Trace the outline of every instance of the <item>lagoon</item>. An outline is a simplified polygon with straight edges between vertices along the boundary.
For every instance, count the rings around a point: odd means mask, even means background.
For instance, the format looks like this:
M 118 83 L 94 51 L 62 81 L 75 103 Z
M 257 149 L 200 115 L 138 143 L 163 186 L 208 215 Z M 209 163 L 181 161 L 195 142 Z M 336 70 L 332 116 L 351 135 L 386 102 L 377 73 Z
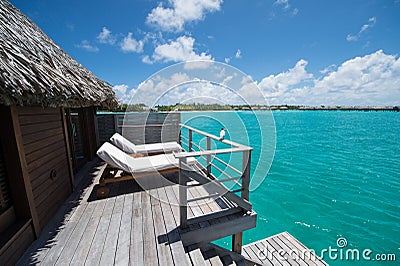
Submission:
M 276 144 L 275 155 L 270 169 L 261 185 L 250 194 L 250 199 L 258 216 L 257 227 L 244 233 L 244 244 L 252 242 L 286 230 L 319 255 L 321 251 L 330 247 L 338 249 L 337 242 L 339 238 L 346 239 L 347 245 L 341 249 L 372 249 L 372 256 L 380 253 L 395 254 L 398 262 L 400 258 L 400 155 L 400 113 L 391 112 L 297 111 L 278 111 L 273 113 L 276 130 Z M 227 138 L 231 137 L 238 126 L 237 121 L 243 121 L 250 139 L 250 146 L 253 146 L 252 172 L 254 175 L 261 153 L 271 154 L 271 143 L 266 142 L 259 146 L 261 137 L 254 121 L 271 128 L 270 112 L 261 111 L 253 113 L 246 112 L 182 112 L 182 121 L 202 130 L 217 135 L 222 125 L 228 129 Z M 325 260 L 332 265 L 341 265 L 349 263 L 353 265 L 364 265 L 365 261 L 345 261 L 331 260 L 325 256 Z M 230 239 L 221 239 L 217 244 L 229 248 Z M 259 167 L 269 168 L 269 160 L 260 162 Z M 381 262 L 385 265 L 395 265 L 395 262 Z M 269 129 L 269 134 L 275 134 Z

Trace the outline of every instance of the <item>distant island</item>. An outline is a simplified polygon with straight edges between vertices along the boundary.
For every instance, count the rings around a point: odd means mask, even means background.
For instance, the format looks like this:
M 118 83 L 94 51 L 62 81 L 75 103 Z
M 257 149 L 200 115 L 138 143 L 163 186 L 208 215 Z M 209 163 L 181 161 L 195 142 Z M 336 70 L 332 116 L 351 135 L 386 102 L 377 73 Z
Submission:
M 169 112 L 174 111 L 239 111 L 262 110 L 280 111 L 293 110 L 297 110 L 301 111 L 306 110 L 325 110 L 340 111 L 338 110 L 347 111 L 400 111 L 400 106 L 338 106 L 340 105 L 332 106 L 327 106 L 323 105 L 317 106 L 288 105 L 273 105 L 269 106 L 261 105 L 231 105 L 209 104 L 199 104 L 201 103 L 185 104 L 177 103 L 173 105 L 158 105 L 154 107 L 149 107 L 143 103 L 141 104 L 133 104 L 135 105 L 122 104 L 116 111 L 124 112 L 127 111 L 139 112 L 148 111 Z

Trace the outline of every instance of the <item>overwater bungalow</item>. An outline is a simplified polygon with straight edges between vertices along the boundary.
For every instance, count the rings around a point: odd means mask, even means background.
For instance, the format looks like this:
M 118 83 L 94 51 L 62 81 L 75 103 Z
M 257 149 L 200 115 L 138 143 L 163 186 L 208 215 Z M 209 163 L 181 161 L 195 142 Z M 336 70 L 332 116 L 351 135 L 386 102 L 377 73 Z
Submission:
M 0 261 L 11 264 L 19 258 L 25 250 L 40 234 L 43 228 L 74 189 L 74 175 L 87 161 L 92 160 L 97 149 L 97 142 L 95 128 L 95 109 L 98 105 L 103 108 L 112 108 L 118 105 L 110 85 L 102 81 L 68 55 L 58 46 L 29 19 L 8 2 L 1 0 L 0 5 L 0 115 L 1 119 L 0 164 Z
M 62 264 L 77 265 L 256 265 L 327 265 L 319 258 L 290 258 L 291 252 L 302 253 L 308 249 L 288 233 L 283 233 L 243 246 L 241 233 L 256 226 L 257 215 L 249 199 L 250 165 L 252 148 L 229 140 L 222 140 L 218 137 L 180 123 L 180 113 L 120 114 L 96 114 L 96 108 L 113 109 L 117 104 L 112 88 L 70 57 L 41 31 L 36 25 L 6 0 L 0 1 L 0 113 L 1 117 L 0 162 L 0 265 L 57 265 Z M 163 175 L 156 173 L 139 177 L 134 173 L 128 174 L 116 169 L 112 180 L 104 181 L 113 162 L 99 160 L 95 154 L 99 147 L 118 131 L 133 144 L 174 142 L 182 148 L 174 154 L 159 154 L 158 156 L 169 156 L 179 167 Z M 236 166 L 221 159 L 216 155 L 238 153 L 242 158 Z M 226 249 L 210 243 L 227 236 L 232 236 L 232 249 Z M 225 148 L 211 149 L 211 141 L 218 141 Z M 206 139 L 206 147 L 201 147 L 194 139 Z M 138 159 L 149 160 L 156 157 L 144 154 Z M 106 185 L 107 193 L 96 193 Z M 118 150 L 126 157 L 125 150 Z

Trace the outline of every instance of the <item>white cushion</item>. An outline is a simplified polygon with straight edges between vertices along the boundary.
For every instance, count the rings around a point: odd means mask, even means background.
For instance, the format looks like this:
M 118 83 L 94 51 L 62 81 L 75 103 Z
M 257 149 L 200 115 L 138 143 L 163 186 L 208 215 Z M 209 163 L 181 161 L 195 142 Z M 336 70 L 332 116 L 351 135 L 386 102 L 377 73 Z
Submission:
M 136 145 L 131 142 L 118 133 L 115 133 L 110 139 L 113 144 L 119 148 L 127 153 L 133 154 L 136 153 L 135 147 Z
M 101 146 L 97 152 L 97 155 L 104 161 L 112 166 L 125 171 L 133 174 L 138 173 L 144 173 L 149 172 L 160 171 L 179 167 L 179 160 L 175 158 L 173 154 L 163 154 L 151 156 L 147 156 L 138 158 L 134 158 L 128 154 L 111 144 L 107 142 Z M 189 165 L 196 162 L 195 158 L 189 157 L 187 161 Z
M 138 153 L 160 153 L 177 152 L 182 151 L 182 147 L 176 142 L 155 143 L 151 144 L 136 145 L 134 144 L 118 133 L 115 133 L 110 139 L 113 144 L 119 148 L 127 153 L 133 154 Z

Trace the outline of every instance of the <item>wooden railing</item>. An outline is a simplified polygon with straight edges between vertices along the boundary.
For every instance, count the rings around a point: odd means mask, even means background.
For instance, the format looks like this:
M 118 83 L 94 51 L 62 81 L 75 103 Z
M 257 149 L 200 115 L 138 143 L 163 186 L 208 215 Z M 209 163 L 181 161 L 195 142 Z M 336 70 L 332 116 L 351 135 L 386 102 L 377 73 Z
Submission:
M 180 139 L 181 145 L 187 148 L 187 152 L 176 153 L 175 156 L 179 161 L 180 171 L 179 176 L 180 225 L 183 229 L 188 226 L 187 215 L 187 207 L 189 202 L 204 199 L 208 197 L 216 197 L 215 193 L 208 196 L 199 198 L 192 198 L 188 201 L 187 194 L 187 182 L 188 178 L 198 181 L 201 184 L 213 183 L 213 187 L 218 195 L 216 196 L 223 196 L 234 202 L 245 211 L 251 211 L 252 206 L 249 200 L 250 167 L 251 159 L 251 154 L 252 148 L 226 139 L 221 139 L 214 135 L 202 131 L 186 125 L 180 124 L 181 128 L 181 134 Z M 232 154 L 234 153 L 242 153 L 241 169 L 232 165 L 217 157 L 217 155 L 226 154 Z M 194 157 L 205 161 L 205 166 L 201 173 L 190 168 L 187 163 L 188 157 Z M 193 134 L 198 134 L 206 138 L 206 147 L 205 149 L 193 141 Z M 211 139 L 224 144 L 229 148 L 211 149 Z M 213 160 L 218 162 L 237 175 L 233 176 L 216 165 Z M 229 189 L 223 184 L 230 181 L 234 183 L 240 189 Z M 212 168 L 221 174 L 224 178 L 217 179 L 212 172 Z M 187 137 L 182 134 L 182 128 L 188 129 L 188 133 Z M 241 192 L 240 196 L 235 194 Z

